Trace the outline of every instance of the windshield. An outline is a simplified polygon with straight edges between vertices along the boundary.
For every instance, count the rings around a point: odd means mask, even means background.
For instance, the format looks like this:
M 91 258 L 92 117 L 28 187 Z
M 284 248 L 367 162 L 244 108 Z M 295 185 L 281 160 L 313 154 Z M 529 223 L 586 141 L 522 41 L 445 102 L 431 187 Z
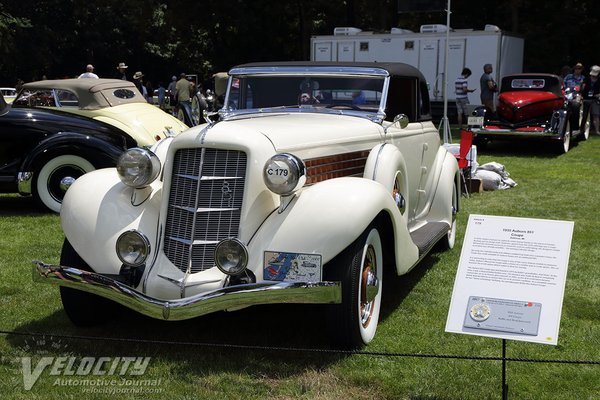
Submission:
M 231 79 L 225 108 L 231 111 L 236 110 L 279 108 L 302 108 L 306 107 L 347 109 L 372 112 L 377 112 L 380 108 L 380 104 L 383 96 L 385 79 L 383 76 L 352 76 L 312 75 L 308 76 L 296 75 L 258 75 L 256 76 L 235 77 Z

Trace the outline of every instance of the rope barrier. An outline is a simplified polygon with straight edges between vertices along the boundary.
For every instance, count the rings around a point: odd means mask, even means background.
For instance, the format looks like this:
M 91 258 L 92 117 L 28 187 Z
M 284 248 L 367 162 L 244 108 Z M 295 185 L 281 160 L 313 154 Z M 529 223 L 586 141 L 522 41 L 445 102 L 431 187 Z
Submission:
M 600 365 L 600 361 L 588 360 L 537 359 L 505 357 L 456 355 L 438 354 L 406 353 L 371 351 L 336 349 L 303 348 L 272 346 L 250 345 L 223 343 L 195 342 L 183 341 L 173 341 L 146 339 L 91 336 L 70 335 L 42 333 L 38 332 L 26 332 L 8 331 L 0 330 L 0 334 L 7 335 L 25 336 L 34 337 L 50 337 L 58 339 L 73 340 L 104 341 L 122 342 L 159 345 L 167 345 L 209 347 L 231 349 L 272 351 L 302 352 L 307 353 L 324 353 L 346 355 L 356 355 L 380 357 L 394 357 L 446 359 L 456 359 L 482 361 L 502 361 L 538 363 L 573 364 L 596 365 Z

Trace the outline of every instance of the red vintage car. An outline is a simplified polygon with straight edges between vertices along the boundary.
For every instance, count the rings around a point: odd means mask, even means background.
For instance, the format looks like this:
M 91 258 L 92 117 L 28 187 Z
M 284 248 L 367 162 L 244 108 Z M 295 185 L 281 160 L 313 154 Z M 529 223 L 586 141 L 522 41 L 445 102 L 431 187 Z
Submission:
M 557 75 L 547 74 L 516 74 L 503 77 L 496 105 L 496 114 L 487 114 L 484 107 L 476 108 L 469 120 L 470 129 L 476 134 L 476 143 L 485 145 L 488 141 L 501 140 L 537 139 L 555 143 L 555 148 L 561 153 L 568 152 L 573 140 L 586 140 L 589 135 L 589 123 L 584 123 L 584 128 L 580 129 L 582 118 L 582 107 L 578 96 L 566 95 L 561 79 Z

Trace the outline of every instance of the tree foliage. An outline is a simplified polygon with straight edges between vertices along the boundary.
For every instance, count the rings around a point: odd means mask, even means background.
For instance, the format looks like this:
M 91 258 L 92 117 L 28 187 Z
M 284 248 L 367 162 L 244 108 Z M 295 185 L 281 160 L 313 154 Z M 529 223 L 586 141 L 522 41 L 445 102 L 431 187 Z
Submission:
M 336 26 L 355 26 L 364 30 L 385 31 L 395 26 L 418 31 L 421 24 L 446 23 L 446 12 L 415 12 L 398 14 L 398 0 L 234 0 L 226 1 L 204 0 L 97 0 L 93 2 L 81 0 L 14 0 L 0 5 L 0 83 L 11 86 L 18 77 L 28 81 L 43 77 L 56 78 L 79 75 L 87 63 L 92 63 L 101 77 L 112 77 L 119 61 L 130 65 L 130 75 L 139 70 L 153 81 L 164 80 L 181 72 L 196 73 L 206 80 L 215 72 L 225 70 L 236 64 L 253 61 L 310 59 L 310 35 L 331 34 Z M 563 65 L 581 61 L 587 66 L 600 63 L 593 51 L 600 38 L 596 0 L 550 0 L 543 2 L 535 0 L 454 0 L 451 4 L 451 26 L 455 29 L 483 29 L 486 23 L 497 26 L 525 37 L 525 71 L 556 72 Z

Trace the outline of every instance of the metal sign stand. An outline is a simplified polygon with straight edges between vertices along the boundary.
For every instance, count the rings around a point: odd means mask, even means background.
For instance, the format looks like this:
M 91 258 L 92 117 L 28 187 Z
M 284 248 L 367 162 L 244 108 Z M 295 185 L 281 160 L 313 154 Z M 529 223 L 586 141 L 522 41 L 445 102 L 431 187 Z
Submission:
M 502 339 L 502 400 L 508 400 L 508 386 L 506 382 L 506 339 Z

